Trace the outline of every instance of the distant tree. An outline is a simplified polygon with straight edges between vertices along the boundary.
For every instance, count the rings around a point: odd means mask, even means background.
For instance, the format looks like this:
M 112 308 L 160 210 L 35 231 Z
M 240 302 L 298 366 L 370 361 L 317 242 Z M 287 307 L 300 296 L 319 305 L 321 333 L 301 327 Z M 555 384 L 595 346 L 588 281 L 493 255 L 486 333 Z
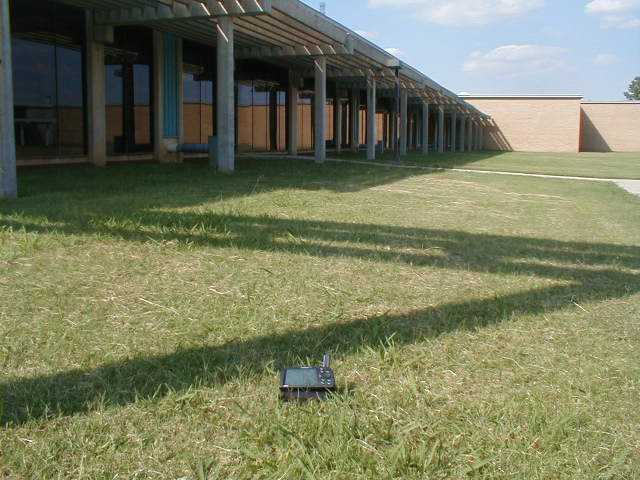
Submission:
M 623 93 L 628 100 L 640 100 L 640 76 L 637 76 L 631 83 L 628 88 L 628 91 Z

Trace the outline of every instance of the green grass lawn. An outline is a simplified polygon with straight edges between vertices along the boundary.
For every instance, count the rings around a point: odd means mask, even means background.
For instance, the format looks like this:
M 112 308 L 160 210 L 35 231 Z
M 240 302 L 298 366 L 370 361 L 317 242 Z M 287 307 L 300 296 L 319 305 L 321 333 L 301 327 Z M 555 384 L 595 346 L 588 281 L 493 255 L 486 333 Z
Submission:
M 145 479 L 464 479 L 637 479 L 640 469 L 640 199 L 608 183 L 418 171 L 331 163 L 242 160 L 234 176 L 216 174 L 201 164 L 35 169 L 19 172 L 21 199 L 2 202 L 0 213 L 0 478 Z M 287 364 L 319 363 L 324 352 L 332 353 L 341 391 L 327 402 L 301 405 L 280 403 L 277 393 L 279 369 Z
M 518 152 L 475 152 L 453 153 L 449 152 L 441 154 L 431 152 L 426 156 L 416 152 L 411 152 L 406 156 L 402 158 L 402 164 L 433 167 L 471 169 L 487 171 L 497 171 L 602 178 L 640 179 L 640 153 L 540 153 Z M 355 160 L 365 160 L 366 154 L 345 152 L 339 155 L 329 155 L 333 158 L 341 158 Z M 380 161 L 390 161 L 394 155 L 389 151 L 377 159 Z

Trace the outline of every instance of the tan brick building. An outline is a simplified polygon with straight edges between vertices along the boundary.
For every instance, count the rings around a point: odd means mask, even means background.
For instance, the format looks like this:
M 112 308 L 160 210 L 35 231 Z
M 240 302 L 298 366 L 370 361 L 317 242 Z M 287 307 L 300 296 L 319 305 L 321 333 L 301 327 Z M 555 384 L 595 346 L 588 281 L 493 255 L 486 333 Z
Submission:
M 485 149 L 490 150 L 505 150 L 543 152 L 577 152 L 582 151 L 605 152 L 615 151 L 626 152 L 640 152 L 640 102 L 582 102 L 582 95 L 460 95 L 468 102 L 484 113 L 492 116 L 492 121 L 485 135 Z
M 640 102 L 582 102 L 581 107 L 581 151 L 590 152 L 640 152 Z

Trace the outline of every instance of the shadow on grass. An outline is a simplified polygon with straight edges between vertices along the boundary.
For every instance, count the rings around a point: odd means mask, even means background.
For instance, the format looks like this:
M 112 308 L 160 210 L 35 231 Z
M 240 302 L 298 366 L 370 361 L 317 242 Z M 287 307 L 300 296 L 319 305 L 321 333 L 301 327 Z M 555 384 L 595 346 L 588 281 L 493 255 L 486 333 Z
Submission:
M 36 200 L 41 209 L 41 196 L 63 194 L 88 200 L 97 195 L 114 198 L 121 194 L 146 194 L 149 203 L 155 206 L 174 207 L 192 205 L 194 201 L 211 201 L 252 195 L 256 193 L 289 188 L 310 191 L 326 190 L 340 192 L 355 192 L 376 186 L 395 182 L 405 178 L 426 173 L 392 168 L 367 167 L 333 163 L 315 164 L 311 156 L 309 161 L 290 159 L 258 159 L 243 157 L 236 160 L 236 172 L 232 175 L 221 174 L 210 168 L 204 159 L 196 159 L 183 164 L 121 164 L 100 168 L 85 165 L 61 167 L 39 167 L 21 169 L 18 176 L 20 200 Z M 140 195 L 137 200 L 143 204 L 146 200 Z M 16 202 L 7 201 L 8 209 Z
M 468 165 L 473 169 L 473 164 L 477 162 L 494 158 L 511 153 L 510 151 L 485 151 L 463 152 L 445 152 L 441 153 L 430 151 L 428 155 L 421 154 L 418 150 L 408 151 L 408 156 L 402 158 L 402 163 L 411 166 L 417 166 L 437 168 L 463 168 Z M 350 152 L 342 152 L 339 154 L 329 155 L 331 158 L 362 161 L 366 160 L 366 155 L 361 152 L 356 153 Z M 388 151 L 383 154 L 377 156 L 375 161 L 379 163 L 387 163 L 392 164 L 394 155 L 392 151 Z M 428 172 L 422 172 L 423 175 Z
M 160 398 L 169 392 L 184 391 L 194 385 L 218 386 L 248 373 L 261 374 L 267 366 L 280 367 L 297 358 L 315 357 L 319 352 L 338 352 L 343 356 L 364 347 L 379 345 L 392 335 L 396 344 L 409 344 L 457 330 L 473 330 L 509 319 L 518 314 L 540 314 L 583 303 L 624 297 L 640 291 L 640 278 L 633 270 L 640 269 L 640 247 L 571 242 L 427 229 L 253 216 L 207 213 L 149 211 L 152 201 L 123 208 L 120 204 L 114 211 L 103 205 L 95 212 L 66 214 L 50 207 L 27 206 L 26 214 L 1 221 L 0 226 L 24 229 L 29 232 L 110 235 L 130 242 L 168 241 L 220 248 L 228 247 L 291 253 L 308 256 L 356 258 L 373 262 L 406 263 L 437 268 L 501 274 L 507 276 L 528 275 L 556 280 L 555 285 L 500 296 L 446 304 L 398 315 L 383 315 L 198 348 L 177 351 L 169 355 L 137 358 L 103 365 L 92 370 L 76 370 L 0 383 L 3 400 L 1 424 L 12 426 L 53 414 L 67 416 L 91 411 L 99 406 L 122 406 L 139 400 Z M 159 209 L 183 200 L 171 198 L 165 188 L 155 206 Z M 30 215 L 54 222 L 55 227 L 44 227 L 28 220 Z M 205 200 L 196 195 L 188 201 Z

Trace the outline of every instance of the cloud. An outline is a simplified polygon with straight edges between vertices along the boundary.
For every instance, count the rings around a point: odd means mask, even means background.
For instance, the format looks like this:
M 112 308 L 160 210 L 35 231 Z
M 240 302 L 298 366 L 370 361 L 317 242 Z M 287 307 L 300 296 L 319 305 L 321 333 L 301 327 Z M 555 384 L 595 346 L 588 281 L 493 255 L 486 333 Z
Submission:
M 640 8 L 640 0 L 592 0 L 586 5 L 585 9 L 587 13 L 604 13 L 608 14 L 628 11 Z
M 369 4 L 374 7 L 409 7 L 417 17 L 432 23 L 454 26 L 475 25 L 485 25 L 512 18 L 517 18 L 545 6 L 547 0 L 369 0 Z
M 466 72 L 486 72 L 512 76 L 533 75 L 562 69 L 567 66 L 564 56 L 569 50 L 557 46 L 535 45 L 503 45 L 487 52 L 481 52 L 477 51 L 470 54 L 470 59 L 463 64 L 462 70 Z
M 596 55 L 593 61 L 597 65 L 602 66 L 606 66 L 616 64 L 621 60 L 616 55 L 603 53 Z
M 617 28 L 621 29 L 636 28 L 640 27 L 640 19 L 639 17 L 620 15 L 605 15 L 603 18 L 601 23 L 603 28 Z
M 386 51 L 392 55 L 396 56 L 397 57 L 402 57 L 406 55 L 405 52 L 398 48 L 392 47 L 388 47 L 390 48 L 385 48 L 385 52 Z
M 585 6 L 585 10 L 588 14 L 601 15 L 601 26 L 604 28 L 617 28 L 621 29 L 636 28 L 640 28 L 640 0 L 592 0 Z

